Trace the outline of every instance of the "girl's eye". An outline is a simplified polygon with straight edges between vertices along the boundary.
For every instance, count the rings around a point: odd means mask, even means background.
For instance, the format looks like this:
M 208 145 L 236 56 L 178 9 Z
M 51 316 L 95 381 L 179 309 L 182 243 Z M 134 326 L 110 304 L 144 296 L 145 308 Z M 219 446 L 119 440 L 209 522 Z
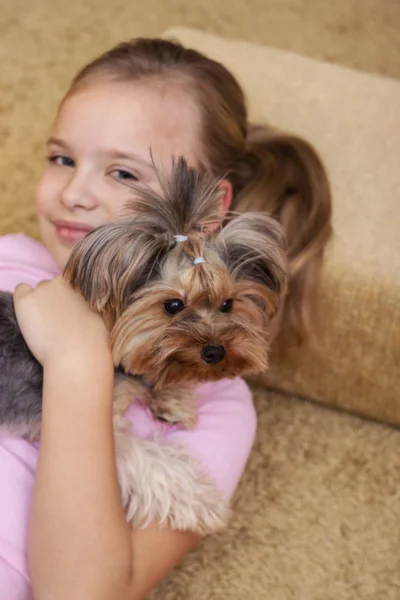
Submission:
M 48 157 L 49 162 L 50 162 L 59 166 L 73 167 L 75 166 L 75 162 L 70 157 L 62 155 L 53 155 Z
M 138 178 L 132 173 L 131 172 L 124 169 L 116 169 L 111 172 L 111 176 L 118 181 L 138 181 Z

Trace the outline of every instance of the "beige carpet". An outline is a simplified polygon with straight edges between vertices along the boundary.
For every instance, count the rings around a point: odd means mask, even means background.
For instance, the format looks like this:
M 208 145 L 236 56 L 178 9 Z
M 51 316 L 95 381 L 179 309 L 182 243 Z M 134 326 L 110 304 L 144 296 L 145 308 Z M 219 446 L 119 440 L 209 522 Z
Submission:
M 400 432 L 331 411 L 260 389 L 255 396 L 259 418 L 258 439 L 235 503 L 236 516 L 228 532 L 206 541 L 166 583 L 152 596 L 153 600 L 398 600 L 400 596 L 400 454 Z
M 153 600 L 382 600 L 400 599 L 400 432 L 292 398 L 260 390 L 255 394 L 259 421 L 257 442 L 235 502 L 236 515 L 228 532 L 204 542 L 152 596 Z M 318 0 L 148 0 L 144 3 L 122 0 L 69 0 L 0 0 L 0 233 L 22 230 L 36 235 L 32 204 L 32 191 L 41 166 L 44 136 L 57 102 L 76 67 L 116 40 L 137 35 L 159 35 L 169 26 L 184 25 L 265 44 L 395 77 L 400 78 L 400 5 L 398 0 L 340 0 L 333 2 Z

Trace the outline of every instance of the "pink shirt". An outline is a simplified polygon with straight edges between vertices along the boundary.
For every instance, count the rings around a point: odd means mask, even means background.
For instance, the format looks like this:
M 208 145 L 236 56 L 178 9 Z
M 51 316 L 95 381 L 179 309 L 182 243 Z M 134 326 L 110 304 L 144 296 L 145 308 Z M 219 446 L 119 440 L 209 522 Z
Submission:
M 256 418 L 250 392 L 246 384 L 240 378 L 202 385 L 199 390 L 198 424 L 194 430 L 189 431 L 153 420 L 148 410 L 139 403 L 133 403 L 127 414 L 132 421 L 133 431 L 138 437 L 148 438 L 157 433 L 184 444 L 193 455 L 200 459 L 221 490 L 230 498 L 239 482 L 249 455 L 255 436 Z M 23 439 L 0 437 L 0 597 L 9 600 L 29 600 L 31 596 L 27 566 L 27 531 L 38 451 L 36 447 Z M 50 279 L 60 273 L 49 252 L 42 245 L 22 234 L 0 237 L 0 290 L 13 291 L 18 283 L 25 282 L 33 286 L 43 279 Z

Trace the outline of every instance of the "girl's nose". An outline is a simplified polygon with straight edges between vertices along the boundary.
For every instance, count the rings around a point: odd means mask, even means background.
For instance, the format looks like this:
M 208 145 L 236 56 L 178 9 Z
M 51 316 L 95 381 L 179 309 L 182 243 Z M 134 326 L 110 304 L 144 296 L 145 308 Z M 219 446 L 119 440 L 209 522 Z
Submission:
M 90 183 L 90 178 L 84 178 L 78 174 L 76 172 L 64 188 L 61 194 L 61 200 L 65 207 L 71 210 L 82 208 L 86 210 L 93 210 L 98 206 L 98 202 L 92 186 Z

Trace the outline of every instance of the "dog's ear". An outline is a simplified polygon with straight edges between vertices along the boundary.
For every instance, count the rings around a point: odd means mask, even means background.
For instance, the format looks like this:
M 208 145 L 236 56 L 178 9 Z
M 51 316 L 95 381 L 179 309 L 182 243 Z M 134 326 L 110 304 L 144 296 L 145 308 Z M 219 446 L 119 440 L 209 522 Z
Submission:
M 92 308 L 101 314 L 110 329 L 129 303 L 132 294 L 152 276 L 152 269 L 156 268 L 157 261 L 166 243 L 165 239 L 151 235 L 139 225 L 140 219 L 127 218 L 100 227 L 89 233 L 74 246 L 64 271 L 64 277 L 71 284 L 73 288 L 79 290 Z
M 237 282 L 252 284 L 249 288 L 255 289 L 254 285 L 263 287 L 267 292 L 269 308 L 275 313 L 287 290 L 289 272 L 286 251 L 287 246 L 282 226 L 272 217 L 264 213 L 245 213 L 234 218 L 220 231 L 215 240 L 221 254 L 229 269 L 231 274 Z

